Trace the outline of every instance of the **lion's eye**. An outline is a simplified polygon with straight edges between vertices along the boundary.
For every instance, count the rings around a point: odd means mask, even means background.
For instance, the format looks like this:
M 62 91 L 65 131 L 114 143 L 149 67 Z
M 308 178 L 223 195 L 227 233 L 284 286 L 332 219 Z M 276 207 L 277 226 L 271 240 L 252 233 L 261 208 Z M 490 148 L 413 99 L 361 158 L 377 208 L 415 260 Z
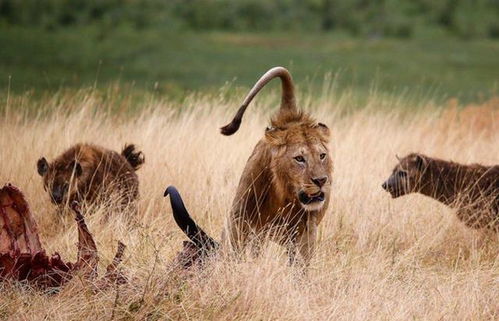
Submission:
M 327 154 L 325 153 L 321 153 L 320 155 L 320 159 L 323 160 L 326 158 Z
M 305 160 L 303 156 L 299 155 L 299 156 L 294 157 L 295 160 L 300 163 L 305 163 Z

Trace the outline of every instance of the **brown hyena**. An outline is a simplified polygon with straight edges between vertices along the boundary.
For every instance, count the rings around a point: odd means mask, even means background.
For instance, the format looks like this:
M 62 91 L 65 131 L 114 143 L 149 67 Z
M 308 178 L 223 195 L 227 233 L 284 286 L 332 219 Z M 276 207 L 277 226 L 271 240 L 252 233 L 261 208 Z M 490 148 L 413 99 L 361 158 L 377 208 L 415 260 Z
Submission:
M 135 152 L 135 145 L 126 145 L 120 154 L 102 147 L 90 144 L 76 144 L 70 148 L 50 163 L 43 157 L 38 160 L 37 165 L 38 172 L 43 178 L 44 189 L 48 192 L 53 203 L 61 206 L 69 204 L 73 201 L 85 201 L 89 203 L 93 203 L 112 200 L 117 202 L 123 208 L 134 203 L 139 194 L 139 181 L 135 172 L 145 162 L 142 152 Z
M 391 175 L 381 186 L 395 198 L 410 193 L 419 193 L 433 198 L 457 210 L 457 217 L 472 229 L 487 228 L 499 231 L 499 166 L 485 166 L 477 164 L 465 165 L 433 158 L 420 154 L 413 153 L 399 160 L 399 164 L 395 167 Z

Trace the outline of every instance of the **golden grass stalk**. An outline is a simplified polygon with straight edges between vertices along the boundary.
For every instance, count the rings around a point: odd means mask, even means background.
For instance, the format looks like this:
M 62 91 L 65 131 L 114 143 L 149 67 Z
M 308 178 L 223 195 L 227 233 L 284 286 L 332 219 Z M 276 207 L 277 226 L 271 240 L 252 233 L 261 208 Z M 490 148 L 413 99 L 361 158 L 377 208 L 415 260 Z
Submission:
M 270 95 L 257 98 L 256 103 L 270 108 L 254 108 L 247 114 L 239 132 L 231 138 L 220 135 L 218 128 L 227 122 L 239 104 L 219 97 L 192 96 L 182 104 L 153 99 L 134 108 L 138 111 L 121 116 L 92 92 L 82 91 L 78 93 L 60 94 L 37 103 L 21 99 L 11 99 L 9 113 L 0 118 L 0 184 L 11 182 L 23 190 L 35 213 L 44 246 L 50 251 L 58 251 L 67 259 L 74 260 L 76 233 L 72 216 L 59 216 L 43 187 L 36 170 L 36 160 L 43 155 L 50 160 L 76 142 L 93 142 L 118 151 L 126 143 L 136 143 L 146 156 L 146 163 L 139 171 L 141 197 L 137 221 L 128 224 L 118 212 L 107 220 L 103 219 L 112 208 L 104 206 L 91 208 L 87 223 L 96 240 L 101 255 L 100 270 L 112 261 L 117 239 L 128 245 L 123 267 L 131 279 L 129 284 L 93 294 L 76 280 L 55 296 L 47 296 L 16 285 L 1 284 L 0 319 L 13 320 L 169 320 L 378 320 L 499 319 L 499 239 L 490 233 L 470 230 L 460 223 L 450 209 L 419 194 L 393 200 L 380 186 L 396 162 L 395 156 L 415 151 L 464 163 L 477 162 L 490 165 L 499 163 L 499 109 L 497 98 L 477 107 L 469 107 L 463 112 L 441 106 L 412 105 L 404 100 L 390 100 L 374 93 L 363 106 L 355 106 L 355 97 L 349 94 L 338 96 L 327 91 L 322 97 L 299 97 L 307 109 L 333 130 L 332 148 L 335 166 L 332 205 L 320 228 L 318 248 L 307 277 L 287 265 L 284 250 L 273 243 L 266 244 L 260 258 L 247 257 L 239 261 L 227 258 L 210 263 L 205 269 L 186 279 L 166 267 L 186 238 L 174 223 L 169 204 L 161 195 L 168 184 L 178 186 L 193 217 L 212 235 L 218 238 L 245 163 L 255 144 L 262 136 L 276 98 Z M 43 109 L 27 115 L 22 110 Z

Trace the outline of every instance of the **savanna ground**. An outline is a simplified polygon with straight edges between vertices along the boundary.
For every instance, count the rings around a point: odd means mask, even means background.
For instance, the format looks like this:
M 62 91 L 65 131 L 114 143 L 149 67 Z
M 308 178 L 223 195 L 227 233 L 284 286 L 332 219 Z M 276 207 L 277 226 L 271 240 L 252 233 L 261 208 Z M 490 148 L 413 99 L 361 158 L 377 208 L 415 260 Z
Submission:
M 437 202 L 419 195 L 412 195 L 394 200 L 379 187 L 396 163 L 395 156 L 414 151 L 466 163 L 499 164 L 499 100 L 493 97 L 480 104 L 457 107 L 455 101 L 439 104 L 423 98 L 416 103 L 402 95 L 392 98 L 372 91 L 361 103 L 353 93 L 334 90 L 327 82 L 320 94 L 298 94 L 300 105 L 333 130 L 331 146 L 335 167 L 331 206 L 320 228 L 318 247 L 307 277 L 288 265 L 284 250 L 269 242 L 260 258 L 248 256 L 239 261 L 227 258 L 208 264 L 205 269 L 186 278 L 167 267 L 185 238 L 172 219 L 169 203 L 162 195 L 167 184 L 177 186 L 193 216 L 212 235 L 218 237 L 244 165 L 253 147 L 262 135 L 279 96 L 276 89 L 258 97 L 250 108 L 238 133 L 231 137 L 222 137 L 217 129 L 231 118 L 242 98 L 215 94 L 187 96 L 182 102 L 152 97 L 137 105 L 118 85 L 106 91 L 82 90 L 49 94 L 37 100 L 21 95 L 11 95 L 0 119 L 0 184 L 11 182 L 23 190 L 35 215 L 44 245 L 50 253 L 57 251 L 67 260 L 76 258 L 76 226 L 71 216 L 60 217 L 44 191 L 35 167 L 37 159 L 43 155 L 50 160 L 75 142 L 93 142 L 118 150 L 127 142 L 135 142 L 146 155 L 146 163 L 138 172 L 141 191 L 140 208 L 136 223 L 127 224 L 118 213 L 105 222 L 108 208 L 93 208 L 87 217 L 87 223 L 96 240 L 101 257 L 100 271 L 112 260 L 118 239 L 127 245 L 123 269 L 131 281 L 126 285 L 93 294 L 76 279 L 57 295 L 48 296 L 18 285 L 1 284 L 0 318 L 16 320 L 134 320 L 364 320 L 369 319 L 418 320 L 499 319 L 499 237 L 490 233 L 470 230 L 458 221 L 452 211 Z

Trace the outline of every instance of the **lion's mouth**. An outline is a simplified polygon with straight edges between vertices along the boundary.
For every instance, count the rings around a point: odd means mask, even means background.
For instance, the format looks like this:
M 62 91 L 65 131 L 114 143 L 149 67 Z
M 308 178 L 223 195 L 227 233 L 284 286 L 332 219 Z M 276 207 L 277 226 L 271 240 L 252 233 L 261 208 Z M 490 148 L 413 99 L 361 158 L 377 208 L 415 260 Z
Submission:
M 307 205 L 315 203 L 323 202 L 325 199 L 325 195 L 322 191 L 312 195 L 308 195 L 308 194 L 302 191 L 299 194 L 299 200 L 302 204 Z

